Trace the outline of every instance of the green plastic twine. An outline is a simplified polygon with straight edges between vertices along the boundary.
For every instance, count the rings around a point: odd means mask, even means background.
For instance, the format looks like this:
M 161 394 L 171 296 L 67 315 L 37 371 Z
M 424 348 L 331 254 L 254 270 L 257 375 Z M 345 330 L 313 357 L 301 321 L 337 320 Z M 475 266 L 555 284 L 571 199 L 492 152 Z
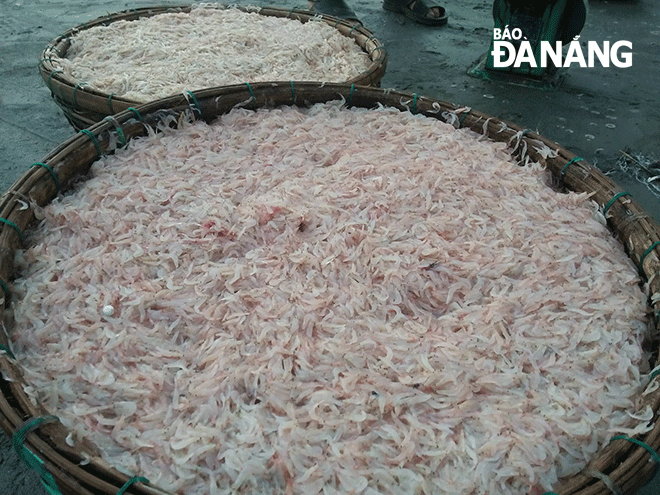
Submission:
M 374 48 L 369 55 L 370 56 L 372 56 L 375 51 L 378 50 L 384 50 L 385 48 L 385 47 L 381 45 Z M 381 62 L 385 59 L 384 58 L 382 55 L 381 57 L 377 59 L 373 59 L 374 62 Z
M 660 246 L 660 241 L 657 241 L 654 243 L 641 255 L 640 260 L 638 266 L 640 271 L 643 271 L 643 263 L 646 257 L 658 246 Z
M 195 109 L 196 109 L 201 117 L 202 114 L 201 107 L 200 107 L 198 102 L 195 96 L 191 91 L 187 91 L 187 93 L 190 97 L 192 100 L 194 104 L 193 113 Z
M 47 492 L 51 495 L 62 495 L 57 486 L 57 484 L 51 473 L 45 468 L 44 463 L 41 459 L 26 447 L 23 445 L 28 434 L 43 424 L 58 421 L 60 420 L 55 416 L 44 416 L 42 417 L 34 418 L 26 422 L 22 427 L 15 431 L 12 437 L 12 443 L 15 450 L 19 456 L 28 466 L 39 474 L 43 485 Z
M 10 349 L 2 344 L 0 344 L 0 351 L 4 351 L 10 358 L 15 359 L 16 359 L 15 356 Z
M 115 93 L 113 93 L 109 95 L 108 102 L 109 106 L 110 114 L 114 114 L 115 113 L 113 108 L 112 99 L 113 96 L 117 94 Z
M 75 106 L 78 107 L 79 107 L 77 100 L 77 89 L 87 84 L 86 82 L 81 82 L 74 87 L 73 94 L 73 101 Z
M 138 110 L 133 107 L 128 107 L 127 110 L 133 112 L 136 116 L 140 122 L 144 122 L 143 121 L 142 117 L 138 111 Z
M 256 100 L 256 99 L 250 84 L 247 82 L 243 83 L 247 86 L 249 91 L 251 95 L 251 98 L 253 101 Z
M 612 494 L 617 495 L 623 495 L 621 491 L 617 487 L 609 476 L 599 471 L 594 470 L 590 469 L 583 469 L 582 473 L 589 475 L 602 481 L 605 486 L 609 489 Z
M 555 492 L 546 492 L 541 495 L 559 495 Z
M 463 114 L 459 121 L 459 128 L 461 128 L 462 127 L 467 116 L 469 115 L 470 111 L 465 111 L 467 112 L 463 112 Z
M 88 136 L 94 145 L 96 149 L 98 157 L 101 157 L 102 153 L 101 152 L 100 145 L 98 141 L 92 132 L 87 129 L 83 129 L 78 132 L 84 134 Z
M 522 139 L 527 133 L 531 132 L 531 129 L 525 129 L 521 132 L 520 137 L 517 142 L 515 148 L 516 150 L 522 141 Z
M 146 484 L 150 484 L 149 480 L 147 478 L 141 477 L 133 477 L 127 481 L 117 493 L 116 495 L 123 495 L 129 487 L 133 484 L 138 482 Z
M 413 101 L 411 113 L 414 114 L 416 113 L 416 108 L 418 97 L 419 96 L 415 93 L 412 95 L 414 96 Z
M 63 73 L 63 71 L 61 70 L 56 70 L 51 72 L 48 79 L 48 83 L 47 85 L 52 94 L 53 93 L 52 86 L 52 78 L 55 74 L 59 73 Z
M 583 161 L 583 158 L 577 156 L 567 162 L 563 168 L 560 173 L 560 180 L 564 181 L 563 180 L 563 179 L 568 168 L 571 164 L 576 163 L 580 161 Z
M 617 440 L 625 440 L 629 442 L 633 443 L 643 448 L 648 451 L 657 464 L 660 465 L 660 455 L 651 447 L 645 443 L 639 440 L 625 436 L 626 435 L 620 435 L 612 438 L 610 442 Z
M 353 31 L 357 28 L 361 27 L 362 25 L 360 23 L 356 23 L 349 32 L 348 35 L 349 37 L 352 36 Z
M 290 81 L 291 92 L 292 98 L 292 103 L 296 104 L 295 103 L 295 96 L 294 85 L 293 81 Z
M 104 121 L 108 121 L 112 123 L 114 126 L 117 133 L 120 137 L 122 146 L 126 144 L 127 142 L 126 138 L 121 127 L 117 122 L 112 116 L 108 116 L 103 119 Z
M 617 194 L 604 206 L 603 211 L 603 216 L 606 216 L 609 209 L 614 203 L 615 201 L 624 196 L 628 196 L 631 194 L 628 192 L 621 192 Z
M 21 231 L 19 227 L 13 222 L 4 218 L 0 218 L 0 222 L 1 222 L 13 228 L 18 234 L 20 239 L 22 240 L 23 236 Z
M 27 421 L 23 425 L 23 426 L 15 431 L 12 437 L 12 443 L 15 450 L 19 456 L 23 457 L 23 451 L 28 449 L 24 445 L 25 439 L 28 434 L 36 429 L 43 424 L 60 421 L 58 417 L 53 415 L 46 415 L 48 416 L 37 417 Z
M 350 106 L 352 103 L 352 99 L 355 87 L 355 84 L 352 84 L 350 88 L 350 90 L 348 102 L 348 106 Z
M 5 296 L 5 306 L 10 296 L 10 293 L 9 288 L 5 282 L 1 279 L 0 280 L 0 287 L 3 291 Z
M 47 170 L 49 173 L 55 184 L 56 188 L 56 192 L 59 192 L 60 186 L 59 180 L 57 176 L 57 175 L 52 168 L 44 163 L 40 162 L 35 162 L 32 166 L 32 167 L 39 166 Z

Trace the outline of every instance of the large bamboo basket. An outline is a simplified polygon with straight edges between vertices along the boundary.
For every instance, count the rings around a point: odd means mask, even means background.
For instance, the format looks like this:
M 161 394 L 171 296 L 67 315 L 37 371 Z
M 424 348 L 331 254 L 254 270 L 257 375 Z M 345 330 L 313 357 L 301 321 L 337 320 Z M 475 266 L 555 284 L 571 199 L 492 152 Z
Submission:
M 85 81 L 80 81 L 64 74 L 57 63 L 57 58 L 65 58 L 71 43 L 70 39 L 83 30 L 98 26 L 105 26 L 120 20 L 131 21 L 166 13 L 189 12 L 193 6 L 158 6 L 127 10 L 101 17 L 70 29 L 53 40 L 43 51 L 39 65 L 39 71 L 54 100 L 64 113 L 67 119 L 77 131 L 100 121 L 105 117 L 122 111 L 129 107 L 135 107 L 141 103 L 117 95 L 105 93 L 88 87 Z M 371 86 L 379 86 L 387 66 L 387 54 L 384 46 L 370 31 L 360 25 L 328 15 L 297 9 L 285 9 L 273 7 L 237 7 L 241 10 L 267 16 L 292 19 L 305 23 L 313 19 L 324 22 L 339 31 L 342 35 L 352 38 L 359 47 L 369 56 L 371 63 L 363 73 L 341 83 Z M 216 8 L 228 8 L 219 4 Z
M 556 180 L 557 188 L 591 193 L 594 200 L 605 209 L 609 226 L 614 236 L 620 240 L 653 294 L 649 306 L 655 316 L 655 333 L 658 328 L 660 281 L 660 226 L 619 186 L 593 166 L 562 147 L 531 131 L 472 110 L 429 98 L 364 86 L 310 83 L 256 83 L 209 89 L 163 99 L 121 112 L 73 136 L 28 170 L 4 195 L 0 204 L 0 216 L 7 222 L 0 224 L 0 283 L 6 304 L 0 306 L 7 322 L 11 320 L 7 303 L 11 295 L 14 253 L 22 244 L 21 233 L 35 221 L 34 206 L 26 208 L 26 203 L 43 206 L 84 176 L 99 156 L 111 153 L 111 146 L 146 134 L 148 126 L 152 128 L 166 116 L 174 116 L 173 123 L 184 113 L 209 121 L 239 105 L 249 109 L 287 105 L 304 106 L 343 98 L 348 106 L 371 108 L 381 104 L 447 121 L 457 127 L 467 127 L 496 141 L 509 143 L 515 157 L 520 160 L 531 159 L 545 164 Z M 29 464 L 38 470 L 46 483 L 54 484 L 62 494 L 88 495 L 95 494 L 116 495 L 128 481 L 130 486 L 125 493 L 152 495 L 167 494 L 167 487 L 153 487 L 118 471 L 105 463 L 93 445 L 68 446 L 65 440 L 69 431 L 48 415 L 55 413 L 31 402 L 26 394 L 21 362 L 10 355 L 8 337 L 0 331 L 0 343 L 8 351 L 0 352 L 0 425 L 14 440 L 15 445 Z M 633 493 L 653 475 L 660 442 L 660 423 L 658 419 L 660 391 L 650 389 L 638 399 L 653 408 L 655 425 L 652 431 L 638 438 L 620 438 L 603 447 L 584 470 L 553 489 L 559 495 L 608 495 L 612 492 L 602 479 L 604 474 L 622 493 Z M 559 153 L 557 157 L 545 159 L 535 149 L 540 141 Z M 653 366 L 658 359 L 658 340 L 654 338 Z M 653 376 L 648 387 L 655 385 L 659 377 Z M 92 461 L 80 464 L 88 456 Z

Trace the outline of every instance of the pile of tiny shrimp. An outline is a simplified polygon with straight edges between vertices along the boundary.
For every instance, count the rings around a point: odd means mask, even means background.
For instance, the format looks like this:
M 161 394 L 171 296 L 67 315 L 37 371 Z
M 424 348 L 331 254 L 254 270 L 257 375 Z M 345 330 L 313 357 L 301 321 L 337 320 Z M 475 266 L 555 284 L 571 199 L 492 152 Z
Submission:
M 119 20 L 106 25 L 83 29 L 70 38 L 71 44 L 64 57 L 51 57 L 51 61 L 66 75 L 90 88 L 136 101 L 143 102 L 199 89 L 247 82 L 300 80 L 338 82 L 348 81 L 366 71 L 371 63 L 369 56 L 355 41 L 323 21 L 313 19 L 304 23 L 297 20 L 245 12 L 236 8 L 214 8 L 210 5 L 192 8 L 191 13 L 165 13 L 132 21 Z
M 13 349 L 23 367 L 30 397 L 58 416 L 70 432 L 69 443 L 91 440 L 111 465 L 176 494 L 339 494 L 518 495 L 550 491 L 560 479 L 575 473 L 614 435 L 648 432 L 653 412 L 636 402 L 650 378 L 643 342 L 647 332 L 646 299 L 636 271 L 588 194 L 560 193 L 549 187 L 549 175 L 539 163 L 517 165 L 504 145 L 438 120 L 385 107 L 367 110 L 332 102 L 307 108 L 235 109 L 210 124 L 188 121 L 175 131 L 166 126 L 95 162 L 89 179 L 45 208 L 43 220 L 15 261 L 22 274 L 15 282 Z

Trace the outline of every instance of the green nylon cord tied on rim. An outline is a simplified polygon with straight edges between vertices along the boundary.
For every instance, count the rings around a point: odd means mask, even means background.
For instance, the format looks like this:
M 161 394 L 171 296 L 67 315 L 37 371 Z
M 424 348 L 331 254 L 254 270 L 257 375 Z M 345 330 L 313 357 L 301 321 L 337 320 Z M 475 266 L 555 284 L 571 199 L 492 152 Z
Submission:
M 563 179 L 568 168 L 571 164 L 576 163 L 583 160 L 583 158 L 579 157 L 576 156 L 565 164 L 560 173 L 560 180 L 563 181 Z
M 76 85 L 73 90 L 73 101 L 75 106 L 78 107 L 79 107 L 77 100 L 77 89 L 87 84 L 86 82 L 81 82 Z
M 35 162 L 32 166 L 32 167 L 39 166 L 47 170 L 52 178 L 54 183 L 55 183 L 56 188 L 56 192 L 59 192 L 60 188 L 60 184 L 57 175 L 51 167 L 44 163 L 40 162 Z
M 127 110 L 130 111 L 135 114 L 139 121 L 143 123 L 143 119 L 138 110 L 133 107 L 128 107 Z
M 415 92 L 413 95 L 414 96 L 413 101 L 411 113 L 414 114 L 416 113 L 416 108 L 417 104 L 418 96 Z
M 603 216 L 607 217 L 606 216 L 609 209 L 619 198 L 632 195 L 628 192 L 620 192 L 613 196 L 608 203 L 604 206 L 603 211 Z
M 370 53 L 369 56 L 372 56 L 375 51 L 378 50 L 384 50 L 385 48 L 383 45 L 375 47 Z M 383 61 L 383 56 L 380 57 L 382 58 L 376 59 L 372 59 L 375 61 Z
M 47 85 L 52 94 L 53 93 L 52 86 L 52 78 L 55 74 L 59 73 L 63 73 L 63 71 L 61 70 L 54 70 L 56 71 L 52 71 L 49 76 Z
M 294 85 L 293 81 L 290 81 L 291 92 L 292 98 L 292 103 L 295 104 L 295 94 Z
M 200 116 L 202 115 L 202 111 L 200 106 L 195 96 L 192 91 L 188 91 L 183 95 L 187 97 L 186 98 L 187 100 L 188 96 L 192 99 L 194 105 L 193 110 L 193 114 L 196 109 Z
M 462 127 L 467 116 L 469 115 L 470 111 L 465 111 L 459 121 L 459 128 L 461 128 Z
M 113 108 L 112 99 L 113 96 L 117 94 L 116 93 L 112 93 L 109 95 L 108 102 L 109 106 L 110 114 L 114 114 L 115 112 Z
M 0 222 L 1 222 L 13 228 L 18 234 L 20 239 L 22 240 L 23 236 L 23 235 L 19 227 L 13 222 L 4 218 L 0 217 Z
M 657 241 L 654 243 L 641 255 L 638 267 L 640 271 L 643 271 L 643 263 L 646 257 L 658 246 L 660 246 L 660 241 Z
M 523 142 L 523 138 L 527 133 L 531 132 L 531 129 L 524 129 L 520 134 L 515 146 L 514 151 L 517 150 L 519 145 Z
M 39 474 L 43 485 L 47 492 L 51 495 L 62 495 L 52 474 L 46 469 L 42 460 L 24 445 L 25 440 L 27 435 L 43 424 L 61 421 L 55 416 L 45 416 L 34 418 L 25 422 L 22 427 L 15 431 L 12 437 L 12 443 L 15 450 L 18 455 L 28 466 Z
M 133 484 L 138 482 L 146 484 L 150 484 L 149 480 L 147 478 L 141 477 L 133 477 L 127 481 L 117 493 L 116 495 L 123 495 L 129 487 Z
M 633 443 L 643 448 L 648 451 L 651 456 L 659 466 L 660 464 L 660 455 L 651 447 L 645 443 L 639 440 L 625 436 L 625 435 L 614 436 L 610 441 L 610 443 L 616 440 L 625 440 L 629 442 Z
M 18 429 L 14 433 L 12 437 L 12 444 L 18 455 L 22 457 L 23 450 L 28 449 L 23 446 L 27 435 L 43 424 L 60 421 L 58 417 L 53 415 L 39 417 L 33 418 L 27 421 Z
M 2 344 L 0 344 L 0 352 L 4 352 L 3 351 L 11 358 L 16 360 L 15 356 L 10 349 Z
M 126 145 L 127 141 L 125 136 L 121 127 L 117 122 L 112 116 L 107 116 L 102 120 L 110 122 L 114 125 L 116 132 L 120 137 L 122 146 Z
M 355 84 L 352 84 L 350 88 L 350 92 L 348 101 L 348 105 L 349 107 L 352 103 L 352 99 L 355 87 Z
M 100 145 L 98 141 L 92 132 L 87 129 L 83 129 L 79 131 L 79 135 L 81 133 L 87 135 L 95 146 L 97 152 L 97 156 L 100 157 L 102 156 Z
M 0 288 L 3 290 L 5 299 L 5 302 L 6 304 L 10 296 L 10 293 L 9 288 L 5 282 L 1 279 L 0 280 Z
M 624 495 L 614 483 L 610 477 L 602 472 L 591 469 L 583 469 L 582 472 L 583 473 L 598 479 L 602 481 L 604 485 L 608 488 L 613 495 Z
M 376 37 L 373 35 L 372 35 L 365 40 L 364 45 L 365 50 L 367 49 L 366 45 L 369 41 L 373 40 L 378 41 Z M 380 46 L 376 46 L 368 55 L 371 59 L 372 54 L 378 49 L 380 49 L 384 48 L 382 45 Z
M 256 99 L 250 84 L 247 82 L 243 83 L 246 85 L 249 91 L 251 96 L 251 100 L 253 101 L 257 100 Z

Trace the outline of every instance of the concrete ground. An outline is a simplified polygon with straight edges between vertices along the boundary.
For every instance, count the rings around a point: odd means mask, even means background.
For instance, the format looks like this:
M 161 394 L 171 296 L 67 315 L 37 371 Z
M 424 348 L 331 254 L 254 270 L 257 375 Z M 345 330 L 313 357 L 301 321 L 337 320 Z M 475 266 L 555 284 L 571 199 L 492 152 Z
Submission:
M 389 62 L 382 86 L 458 103 L 529 128 L 557 142 L 607 172 L 638 200 L 660 222 L 660 180 L 647 182 L 660 171 L 660 124 L 660 90 L 658 66 L 660 59 L 660 4 L 652 0 L 593 0 L 580 40 L 597 42 L 627 40 L 633 44 L 633 64 L 630 68 L 603 67 L 585 68 L 571 67 L 559 89 L 553 92 L 472 78 L 465 71 L 487 50 L 492 31 L 492 0 L 467 0 L 443 3 L 449 14 L 449 25 L 439 28 L 421 27 L 399 15 L 384 11 L 379 0 L 358 0 L 350 4 L 362 21 L 387 47 Z M 0 38 L 3 42 L 0 52 L 0 189 L 5 190 L 32 164 L 74 133 L 53 101 L 36 68 L 42 51 L 51 40 L 69 28 L 102 15 L 149 4 L 103 0 L 0 0 Z M 9 438 L 0 433 L 0 495 L 45 495 L 34 474 L 22 465 L 11 450 Z M 283 0 L 277 3 L 260 0 L 240 3 L 287 7 L 306 7 L 306 0 Z M 660 493 L 660 476 L 638 493 L 648 495 Z M 170 5 L 181 3 L 159 0 L 151 5 Z

